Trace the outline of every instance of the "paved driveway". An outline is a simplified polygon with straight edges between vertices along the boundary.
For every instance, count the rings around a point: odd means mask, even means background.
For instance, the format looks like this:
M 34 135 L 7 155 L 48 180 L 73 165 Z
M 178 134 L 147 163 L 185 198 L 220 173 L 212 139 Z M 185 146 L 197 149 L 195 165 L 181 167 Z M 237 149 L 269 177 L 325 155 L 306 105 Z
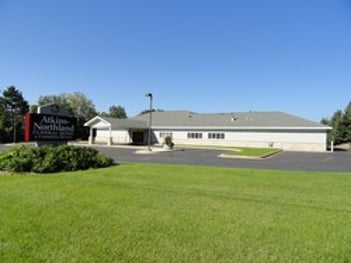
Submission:
M 258 160 L 225 158 L 218 157 L 223 151 L 217 150 L 195 149 L 185 149 L 182 151 L 166 152 L 150 154 L 135 154 L 136 149 L 113 147 L 95 147 L 101 152 L 111 157 L 117 162 L 141 162 L 152 163 L 175 164 L 179 164 L 228 167 L 253 168 L 262 169 L 294 170 L 303 171 L 319 171 L 342 172 L 351 172 L 351 152 L 316 153 L 296 152 L 283 152 L 267 159 Z

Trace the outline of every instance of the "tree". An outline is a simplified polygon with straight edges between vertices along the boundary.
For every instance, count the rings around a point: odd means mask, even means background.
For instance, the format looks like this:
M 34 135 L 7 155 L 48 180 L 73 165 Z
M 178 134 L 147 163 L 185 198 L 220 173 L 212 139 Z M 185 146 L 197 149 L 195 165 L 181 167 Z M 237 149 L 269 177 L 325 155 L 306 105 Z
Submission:
M 347 142 L 351 143 L 351 100 L 345 109 L 343 117 L 341 123 L 342 128 L 344 131 L 344 138 L 345 142 Z
M 56 95 L 40 96 L 38 103 L 39 106 L 44 105 L 50 103 L 56 103 L 61 107 L 66 108 L 69 112 L 71 116 L 77 118 L 77 134 L 78 138 L 87 139 L 89 135 L 88 127 L 84 127 L 84 123 L 88 120 L 96 116 L 97 112 L 95 106 L 91 100 L 86 97 L 83 93 L 79 92 L 73 92 L 75 93 L 68 94 L 64 93 Z M 35 107 L 32 107 L 32 110 L 35 110 Z
M 28 102 L 24 99 L 23 94 L 17 88 L 13 86 L 9 86 L 2 92 L 2 96 L 0 98 L 1 115 L 0 122 L 1 136 L 4 141 L 9 141 L 16 142 L 19 135 L 18 132 L 21 132 L 21 136 L 23 135 L 24 117 L 25 113 L 29 111 L 29 106 Z
M 38 105 L 41 106 L 50 103 L 55 103 L 62 107 L 67 109 L 70 113 L 72 117 L 90 119 L 96 116 L 97 114 L 95 106 L 91 100 L 86 97 L 83 93 L 79 92 L 75 92 L 70 94 L 64 93 L 56 95 L 40 96 L 38 101 Z
M 339 110 L 334 113 L 332 118 L 331 119 L 331 125 L 333 128 L 330 133 L 330 139 L 332 142 L 333 140 L 335 144 L 339 144 L 343 142 L 343 132 L 340 126 L 343 116 L 343 112 L 340 110 Z
M 330 122 L 329 118 L 324 118 L 326 117 L 322 118 L 323 119 L 319 122 L 322 124 L 327 126 L 331 126 L 331 120 Z
M 125 109 L 121 106 L 117 105 L 119 106 L 112 105 L 114 106 L 109 107 L 109 116 L 114 118 L 125 119 L 127 118 L 127 115 Z
M 351 143 L 351 101 L 347 106 L 344 111 L 340 110 L 337 110 L 333 115 L 331 119 L 325 118 L 324 117 L 321 121 L 322 124 L 330 126 L 334 129 L 328 132 L 328 142 L 334 141 L 335 144 L 347 143 Z
M 109 111 L 108 113 L 104 112 L 99 112 L 99 114 L 98 115 L 102 117 L 109 117 L 122 119 L 126 119 L 127 117 L 126 111 L 125 111 L 124 107 L 123 107 L 119 105 L 117 106 L 114 105 L 109 107 Z

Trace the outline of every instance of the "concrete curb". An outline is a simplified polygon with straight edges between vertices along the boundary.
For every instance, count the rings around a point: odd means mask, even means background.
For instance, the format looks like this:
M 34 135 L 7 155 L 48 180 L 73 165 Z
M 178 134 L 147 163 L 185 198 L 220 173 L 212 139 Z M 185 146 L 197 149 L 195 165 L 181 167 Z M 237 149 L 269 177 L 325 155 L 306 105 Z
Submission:
M 172 149 L 156 148 L 152 148 L 152 149 L 150 152 L 148 149 L 144 149 L 138 150 L 133 153 L 138 154 L 154 154 L 161 153 L 159 154 L 165 153 L 169 153 L 179 151 L 184 151 L 184 149 Z
M 263 160 L 266 158 L 258 157 L 249 156 L 237 155 L 231 155 L 225 154 L 222 154 L 218 155 L 218 157 L 223 158 L 241 159 L 246 159 L 259 160 Z

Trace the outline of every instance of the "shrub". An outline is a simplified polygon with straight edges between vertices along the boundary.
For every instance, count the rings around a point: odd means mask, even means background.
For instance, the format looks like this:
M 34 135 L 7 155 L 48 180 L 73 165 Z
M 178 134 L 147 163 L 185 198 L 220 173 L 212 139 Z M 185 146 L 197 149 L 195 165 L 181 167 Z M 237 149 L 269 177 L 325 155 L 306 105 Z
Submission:
M 168 147 L 173 148 L 174 146 L 174 144 L 171 136 L 166 136 L 164 140 L 164 145 L 165 143 Z
M 15 172 L 26 172 L 30 171 L 34 161 L 36 160 L 36 155 L 37 155 L 36 151 L 30 148 L 31 147 L 19 146 L 21 147 L 16 147 L 6 151 L 0 153 L 0 169 Z
M 62 145 L 58 147 L 47 146 L 37 147 L 31 147 L 22 145 L 22 146 L 12 148 L 6 151 L 0 152 L 0 170 L 4 170 L 14 172 L 25 172 L 48 173 L 67 171 L 85 170 L 91 168 L 99 168 L 111 166 L 114 163 L 112 159 L 101 154 L 97 150 L 92 148 L 76 147 L 68 145 Z

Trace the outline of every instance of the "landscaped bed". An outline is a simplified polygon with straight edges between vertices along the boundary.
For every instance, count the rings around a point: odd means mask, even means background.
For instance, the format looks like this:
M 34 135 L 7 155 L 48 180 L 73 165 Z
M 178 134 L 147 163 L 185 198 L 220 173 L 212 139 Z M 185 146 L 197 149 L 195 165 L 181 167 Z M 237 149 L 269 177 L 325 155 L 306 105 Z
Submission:
M 282 151 L 280 149 L 272 148 L 260 148 L 240 147 L 235 147 L 233 151 L 231 151 L 229 155 L 234 156 L 242 156 L 249 157 L 262 158 L 266 158 L 273 155 L 278 153 Z
M 0 176 L 0 262 L 273 262 L 349 262 L 351 258 L 350 246 L 351 240 L 351 173 L 316 173 L 239 169 L 141 164 L 124 164 L 114 167 L 76 172 L 42 175 L 26 174 L 19 176 Z
M 275 148 L 264 148 L 244 147 L 222 146 L 217 146 L 207 145 L 209 146 L 201 145 L 182 145 L 182 147 L 187 148 L 198 148 L 202 149 L 223 150 L 223 154 L 221 154 L 221 157 L 244 157 L 260 159 L 261 158 L 266 158 L 270 156 L 274 155 L 282 151 L 281 149 Z

